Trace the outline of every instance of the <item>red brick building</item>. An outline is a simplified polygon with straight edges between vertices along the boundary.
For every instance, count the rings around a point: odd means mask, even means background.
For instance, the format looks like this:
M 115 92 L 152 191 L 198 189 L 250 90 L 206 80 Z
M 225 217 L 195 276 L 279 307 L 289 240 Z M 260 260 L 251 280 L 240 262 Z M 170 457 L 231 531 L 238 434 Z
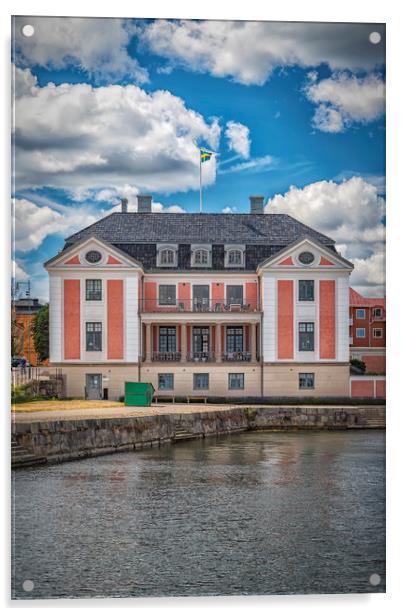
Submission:
M 384 374 L 386 361 L 385 357 L 386 341 L 386 302 L 385 298 L 365 298 L 351 287 L 349 291 L 350 305 L 349 310 L 350 344 L 351 358 L 356 358 L 365 362 L 367 372 Z

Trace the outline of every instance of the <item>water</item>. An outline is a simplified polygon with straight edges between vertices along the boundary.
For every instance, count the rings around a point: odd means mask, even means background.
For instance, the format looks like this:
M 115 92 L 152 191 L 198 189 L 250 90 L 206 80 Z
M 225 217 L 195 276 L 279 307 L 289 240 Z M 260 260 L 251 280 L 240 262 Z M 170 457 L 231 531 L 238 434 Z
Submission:
M 385 434 L 380 431 L 351 432 L 245 433 L 221 438 L 177 443 L 176 445 L 72 462 L 61 465 L 18 470 L 14 472 L 13 596 L 17 598 L 82 597 L 126 597 L 180 595 L 334 593 L 385 592 Z M 370 586 L 369 579 L 375 573 L 381 577 L 380 585 Z M 33 588 L 22 589 L 25 580 L 33 581 Z

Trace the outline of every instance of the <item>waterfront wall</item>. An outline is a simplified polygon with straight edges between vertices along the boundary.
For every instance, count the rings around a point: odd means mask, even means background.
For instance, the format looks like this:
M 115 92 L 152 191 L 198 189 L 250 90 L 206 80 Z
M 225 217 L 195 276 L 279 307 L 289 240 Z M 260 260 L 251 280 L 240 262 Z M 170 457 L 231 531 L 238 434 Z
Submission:
M 282 407 L 246 407 L 217 411 L 180 414 L 152 415 L 145 417 L 121 417 L 102 419 L 90 419 L 42 422 L 15 422 L 12 427 L 12 438 L 14 443 L 25 451 L 25 455 L 12 461 L 14 466 L 35 463 L 34 457 L 42 462 L 55 463 L 76 459 L 153 446 L 188 438 L 200 438 L 249 430 L 348 429 L 385 428 L 385 406 L 351 407 Z

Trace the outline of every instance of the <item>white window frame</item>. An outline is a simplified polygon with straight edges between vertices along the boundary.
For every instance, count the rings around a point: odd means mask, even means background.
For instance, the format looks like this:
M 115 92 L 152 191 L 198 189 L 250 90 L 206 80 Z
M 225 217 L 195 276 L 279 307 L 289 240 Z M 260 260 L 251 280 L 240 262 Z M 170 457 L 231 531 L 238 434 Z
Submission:
M 356 310 L 356 320 L 364 320 L 366 317 L 366 309 L 364 308 L 359 308 L 357 309 Z M 359 311 L 363 313 L 363 316 L 358 316 Z
M 245 390 L 245 374 L 243 373 L 228 373 L 228 390 L 241 391 Z M 241 376 L 242 378 L 242 385 L 239 387 L 233 387 L 231 383 L 231 377 L 233 377 L 233 376 L 237 377 Z
M 232 245 L 225 245 L 225 268 L 244 268 L 245 264 L 245 245 L 234 244 Z M 229 263 L 229 256 L 232 251 L 239 251 L 241 254 L 241 263 L 237 264 Z
M 355 337 L 361 339 L 366 337 L 366 328 L 364 327 L 358 327 L 360 328 L 356 328 Z M 359 335 L 358 331 L 363 331 L 364 333 L 364 335 Z
M 299 373 L 299 390 L 311 390 L 315 389 L 315 373 L 309 373 L 303 372 L 305 373 Z M 301 377 L 305 376 L 306 380 L 308 379 L 306 377 L 312 377 L 312 385 L 311 387 L 307 386 L 302 386 L 301 383 Z
M 212 246 L 208 244 L 197 244 L 191 246 L 191 267 L 204 268 L 210 268 L 212 265 Z M 195 258 L 196 260 L 196 254 L 200 251 L 205 251 L 207 254 L 207 263 L 196 263 Z
M 375 307 L 373 310 L 373 316 L 376 318 L 381 318 L 383 314 L 382 310 L 383 309 L 379 307 Z M 379 314 L 376 314 L 377 311 L 379 311 Z
M 164 372 L 166 373 L 158 373 L 158 391 L 162 391 L 160 392 L 167 391 L 174 391 L 174 373 L 170 373 Z M 167 376 L 171 377 L 171 387 L 160 387 L 160 378 L 161 376 L 165 377 Z
M 172 268 L 177 267 L 178 259 L 178 244 L 157 244 L 157 267 L 161 267 Z M 162 255 L 165 250 L 169 250 L 173 252 L 173 263 L 162 263 Z
M 196 391 L 209 391 L 209 385 L 210 381 L 209 377 L 209 373 L 193 373 L 193 390 Z M 207 377 L 207 386 L 205 387 L 200 387 L 196 386 L 196 378 L 200 376 Z
M 380 339 L 378 338 L 383 338 L 383 330 L 380 328 L 373 328 L 373 338 Z M 376 332 L 379 332 L 380 334 L 381 335 L 376 335 Z

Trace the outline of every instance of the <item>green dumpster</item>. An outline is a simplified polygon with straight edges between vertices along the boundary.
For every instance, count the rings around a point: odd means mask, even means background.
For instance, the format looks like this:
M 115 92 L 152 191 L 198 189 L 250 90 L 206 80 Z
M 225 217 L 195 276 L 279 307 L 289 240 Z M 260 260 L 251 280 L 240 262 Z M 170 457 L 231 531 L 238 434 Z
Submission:
M 125 382 L 125 406 L 150 406 L 152 402 L 154 392 L 154 388 L 151 383 L 139 382 Z

